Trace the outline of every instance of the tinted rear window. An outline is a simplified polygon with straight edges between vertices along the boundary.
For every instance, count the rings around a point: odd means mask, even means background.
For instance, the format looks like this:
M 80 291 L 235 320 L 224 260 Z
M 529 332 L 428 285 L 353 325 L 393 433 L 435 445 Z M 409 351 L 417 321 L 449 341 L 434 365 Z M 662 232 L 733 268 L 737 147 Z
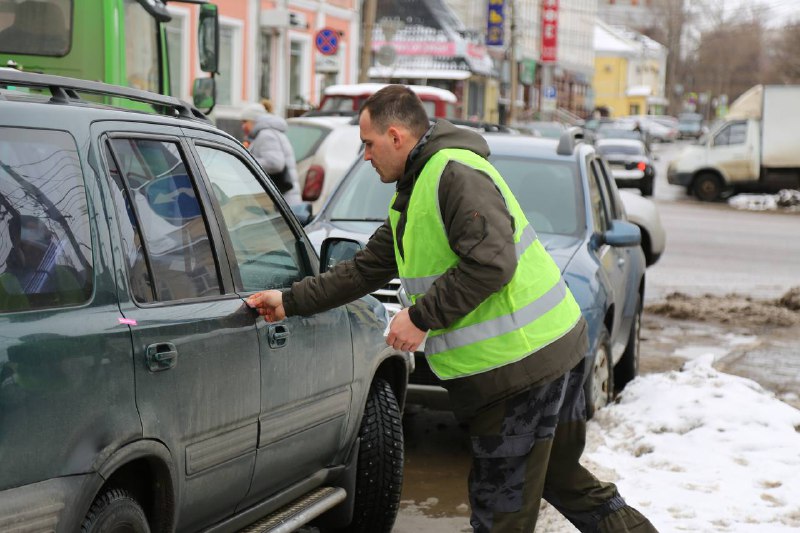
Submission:
M 69 134 L 61 131 L 38 130 L 0 127 L 0 312 L 18 311 L 79 304 L 89 300 L 93 286 L 92 250 L 88 211 L 83 177 L 75 141 Z
M 72 32 L 72 0 L 35 0 L 13 1 L 3 0 L 0 4 L 0 52 L 9 53 L 48 56 L 64 56 L 69 52 Z
M 315 152 L 319 145 L 330 132 L 331 129 L 321 126 L 303 124 L 289 123 L 286 134 L 292 146 L 295 156 L 295 161 L 300 161 L 310 156 Z
M 623 145 L 604 145 L 596 147 L 597 152 L 607 157 L 609 154 L 632 155 L 643 155 L 644 153 L 643 147 L 639 146 Z

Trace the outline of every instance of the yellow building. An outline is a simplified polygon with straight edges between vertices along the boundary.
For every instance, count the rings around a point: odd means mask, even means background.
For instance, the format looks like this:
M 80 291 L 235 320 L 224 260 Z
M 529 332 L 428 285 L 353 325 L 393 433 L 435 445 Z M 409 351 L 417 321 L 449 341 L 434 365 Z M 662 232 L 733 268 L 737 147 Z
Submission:
M 661 114 L 667 103 L 664 92 L 667 51 L 665 47 L 649 38 L 625 28 L 610 26 L 598 20 L 595 29 L 595 72 L 593 81 L 594 101 L 594 108 L 606 108 L 612 118 L 630 115 L 651 114 Z

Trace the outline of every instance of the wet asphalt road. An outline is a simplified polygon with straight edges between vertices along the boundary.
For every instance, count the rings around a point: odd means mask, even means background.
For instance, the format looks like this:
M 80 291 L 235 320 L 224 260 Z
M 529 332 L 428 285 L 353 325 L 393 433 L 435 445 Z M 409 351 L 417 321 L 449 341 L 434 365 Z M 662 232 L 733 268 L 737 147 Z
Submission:
M 687 196 L 685 189 L 666 183 L 666 166 L 682 145 L 656 145 L 659 156 L 657 180 L 654 197 L 667 232 L 666 251 L 658 263 L 647 270 L 646 303 L 654 303 L 675 290 L 693 295 L 740 293 L 760 299 L 780 296 L 793 286 L 800 286 L 800 247 L 798 241 L 800 214 L 782 214 L 739 211 L 724 204 L 705 204 Z M 405 477 L 401 509 L 394 529 L 395 533 L 447 533 L 470 532 L 466 482 L 470 463 L 467 435 L 449 412 L 429 409 L 423 406 L 408 405 L 404 421 L 406 448 Z M 799 332 L 783 331 L 771 338 L 765 339 L 758 349 L 736 354 L 725 362 L 723 370 L 752 378 L 773 390 L 800 388 L 800 365 L 785 365 L 795 352 L 793 340 Z M 719 326 L 697 325 L 657 317 L 645 318 L 642 336 L 642 371 L 666 371 L 680 366 L 681 360 L 674 355 L 676 350 L 689 344 L 713 343 L 722 330 Z M 546 512 L 536 531 L 548 531 Z M 767 369 L 780 366 L 784 374 L 779 376 Z

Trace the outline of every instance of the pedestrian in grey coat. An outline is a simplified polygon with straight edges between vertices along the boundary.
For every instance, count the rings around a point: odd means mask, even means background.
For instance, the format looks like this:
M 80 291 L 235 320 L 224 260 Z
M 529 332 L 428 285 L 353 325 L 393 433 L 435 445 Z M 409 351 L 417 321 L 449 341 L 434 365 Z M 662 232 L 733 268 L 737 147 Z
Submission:
M 292 147 L 285 133 L 287 129 L 287 122 L 282 118 L 267 111 L 267 107 L 272 107 L 267 103 L 258 103 L 248 104 L 241 114 L 242 128 L 246 138 L 248 149 L 264 170 L 275 182 L 289 205 L 299 204 L 302 202 L 294 152 Z

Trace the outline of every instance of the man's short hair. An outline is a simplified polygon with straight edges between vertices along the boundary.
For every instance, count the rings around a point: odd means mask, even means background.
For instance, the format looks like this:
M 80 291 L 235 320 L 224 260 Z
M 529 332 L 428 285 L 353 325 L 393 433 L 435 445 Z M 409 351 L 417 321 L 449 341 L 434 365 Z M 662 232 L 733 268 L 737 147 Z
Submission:
M 422 137 L 428 129 L 430 124 L 428 116 L 420 99 L 412 90 L 403 85 L 387 85 L 372 95 L 362 104 L 359 115 L 369 109 L 371 123 L 378 132 L 383 133 L 392 125 L 398 125 L 406 128 L 414 134 Z

